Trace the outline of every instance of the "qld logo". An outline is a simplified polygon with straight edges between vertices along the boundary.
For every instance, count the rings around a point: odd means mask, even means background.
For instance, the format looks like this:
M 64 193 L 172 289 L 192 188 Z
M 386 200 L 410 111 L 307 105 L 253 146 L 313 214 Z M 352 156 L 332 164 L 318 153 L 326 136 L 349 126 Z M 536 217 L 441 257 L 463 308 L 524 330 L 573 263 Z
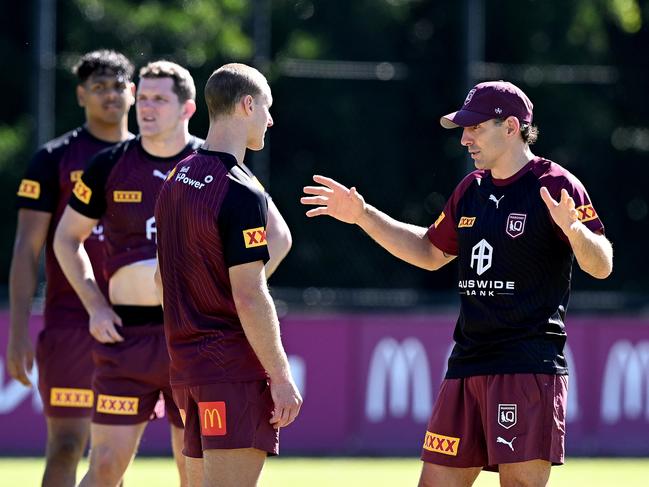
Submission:
M 516 238 L 520 236 L 524 233 L 526 218 L 526 214 L 510 213 L 507 219 L 506 228 L 506 233 L 512 238 Z
M 498 404 L 498 424 L 504 428 L 509 429 L 517 424 L 517 404 Z

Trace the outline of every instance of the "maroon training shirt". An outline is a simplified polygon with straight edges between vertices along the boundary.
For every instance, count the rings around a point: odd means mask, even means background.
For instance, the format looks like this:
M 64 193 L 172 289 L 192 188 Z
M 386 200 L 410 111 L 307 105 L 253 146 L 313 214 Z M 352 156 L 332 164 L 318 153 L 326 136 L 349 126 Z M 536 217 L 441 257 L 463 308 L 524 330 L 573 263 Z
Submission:
M 229 268 L 241 264 L 269 259 L 265 233 L 267 218 L 267 200 L 260 188 L 240 167 L 233 155 L 200 149 L 197 153 L 180 162 L 171 174 L 160 192 L 156 208 L 156 220 L 158 224 L 158 254 L 164 291 L 164 326 L 171 359 L 170 376 L 172 385 L 194 385 L 219 382 L 234 382 L 264 379 L 266 374 L 245 336 L 234 303 L 229 276 Z
M 428 238 L 439 249 L 451 255 L 457 255 L 459 271 L 458 289 L 461 302 L 460 313 L 454 333 L 455 346 L 450 357 L 446 379 L 488 374 L 529 373 L 566 374 L 568 370 L 563 351 L 566 338 L 564 319 L 569 297 L 573 253 L 566 236 L 554 223 L 540 194 L 540 188 L 545 186 L 553 198 L 559 202 L 561 190 L 565 189 L 574 200 L 581 221 L 593 232 L 603 232 L 603 226 L 582 183 L 564 168 L 546 159 L 536 157 L 513 176 L 504 180 L 494 179 L 489 171 L 473 171 L 456 188 L 439 218 L 428 230 Z
M 200 146 L 203 140 L 193 137 L 180 153 L 172 157 L 162 158 L 153 156 L 144 151 L 139 136 L 134 139 L 120 144 L 109 150 L 103 151 L 92 160 L 86 171 L 76 185 L 69 203 L 72 208 L 89 218 L 102 219 L 106 233 L 106 246 L 107 256 L 104 270 L 107 280 L 120 268 L 131 263 L 156 258 L 156 226 L 154 216 L 155 202 L 159 191 L 166 177 L 174 166 Z
M 75 292 L 66 279 L 54 254 L 52 245 L 55 229 L 68 202 L 73 187 L 91 158 L 100 151 L 115 144 L 100 140 L 91 135 L 85 128 L 80 127 L 48 142 L 36 152 L 20 184 L 17 205 L 18 209 L 27 209 L 51 213 L 52 217 L 47 233 L 45 254 L 47 283 L 44 322 L 45 327 L 88 327 L 88 315 Z M 84 244 L 96 274 L 99 287 L 106 294 L 106 282 L 103 278 L 104 242 L 103 228 L 100 223 Z

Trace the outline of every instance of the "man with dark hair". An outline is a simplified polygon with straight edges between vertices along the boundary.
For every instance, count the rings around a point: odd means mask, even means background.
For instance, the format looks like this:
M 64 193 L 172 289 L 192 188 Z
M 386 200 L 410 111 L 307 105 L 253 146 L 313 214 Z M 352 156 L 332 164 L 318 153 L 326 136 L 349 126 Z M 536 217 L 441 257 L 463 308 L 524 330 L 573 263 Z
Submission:
M 290 424 L 298 414 L 302 400 L 293 380 L 280 338 L 278 318 L 267 287 L 264 265 L 274 256 L 267 237 L 268 200 L 242 163 L 247 149 L 263 149 L 265 132 L 273 123 L 269 110 L 272 103 L 271 91 L 264 76 L 254 68 L 240 64 L 228 64 L 215 71 L 206 83 L 205 96 L 210 115 L 210 127 L 205 143 L 199 151 L 178 164 L 161 190 L 156 207 L 159 270 L 155 278 L 164 304 L 165 331 L 171 361 L 170 377 L 175 399 L 183 415 L 185 428 L 184 451 L 190 484 L 247 487 L 256 485 L 267 455 L 278 453 L 279 428 Z
M 27 374 L 33 365 L 34 351 L 28 332 L 31 303 L 37 284 L 39 255 L 44 245 L 47 285 L 45 298 L 44 329 L 40 332 L 36 352 L 39 374 L 39 390 L 43 401 L 47 427 L 46 465 L 42 486 L 75 486 L 76 468 L 87 444 L 93 401 L 91 385 L 93 366 L 90 351 L 93 340 L 88 331 L 88 314 L 64 276 L 54 255 L 52 245 L 55 230 L 75 183 L 83 172 L 88 160 L 98 152 L 130 137 L 127 126 L 127 113 L 133 103 L 132 65 L 126 57 L 114 51 L 102 50 L 84 54 L 73 70 L 78 79 L 77 99 L 85 114 L 85 124 L 45 144 L 33 157 L 18 190 L 18 222 L 10 274 L 10 322 L 7 364 L 9 374 L 25 385 L 31 385 Z M 102 227 L 96 226 L 85 243 L 85 248 L 95 269 L 101 269 L 104 249 Z M 105 294 L 106 282 L 100 278 L 97 285 Z
M 181 485 L 186 485 L 183 456 L 178 453 L 182 445 L 182 422 L 171 395 L 168 371 L 169 361 L 162 325 L 162 311 L 153 280 L 156 252 L 156 227 L 153 211 L 158 192 L 168 173 L 175 165 L 199 147 L 203 141 L 189 134 L 188 123 L 196 109 L 194 81 L 187 70 L 176 64 L 158 60 L 142 68 L 136 94 L 136 107 L 139 136 L 97 155 L 77 182 L 55 234 L 54 248 L 62 269 L 88 311 L 90 332 L 95 339 L 93 354 L 96 369 L 92 384 L 96 399 L 91 428 L 91 445 L 89 470 L 80 485 L 117 485 L 132 459 L 147 423 L 152 416 L 159 397 L 163 396 L 171 427 L 173 448 L 181 478 Z M 96 281 L 96 275 L 89 266 L 82 244 L 95 224 L 101 220 L 106 230 L 106 260 L 103 270 L 109 283 L 109 301 L 101 293 Z
M 307 212 L 307 216 L 329 215 L 344 222 L 357 224 L 388 252 L 418 267 L 435 271 L 457 257 L 459 261 L 458 290 L 462 304 L 454 335 L 455 344 L 425 436 L 422 453 L 423 467 L 419 486 L 471 486 L 482 469 L 500 471 L 501 485 L 546 486 L 552 464 L 563 464 L 568 369 L 563 351 L 566 338 L 564 319 L 568 302 L 573 256 L 583 271 L 602 280 L 612 272 L 612 246 L 603 234 L 604 228 L 581 182 L 558 164 L 534 155 L 529 148 L 538 133 L 532 122 L 532 103 L 518 87 L 504 81 L 479 83 L 468 93 L 463 108 L 440 119 L 445 128 L 463 127 L 462 141 L 477 167 L 456 188 L 439 217 L 428 229 L 398 222 L 366 203 L 359 193 L 323 176 L 313 176 L 322 186 L 306 186 L 302 204 L 319 206 Z

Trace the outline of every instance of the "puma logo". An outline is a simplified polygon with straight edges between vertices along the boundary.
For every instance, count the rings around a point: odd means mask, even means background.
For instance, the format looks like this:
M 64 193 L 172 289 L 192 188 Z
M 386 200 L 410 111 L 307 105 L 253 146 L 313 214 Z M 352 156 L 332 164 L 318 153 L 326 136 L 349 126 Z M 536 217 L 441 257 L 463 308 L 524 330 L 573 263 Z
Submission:
M 499 443 L 505 444 L 510 447 L 511 450 L 514 451 L 513 442 L 517 437 L 513 437 L 511 441 L 508 441 L 503 438 L 499 436 L 496 441 Z
M 154 170 L 153 171 L 153 176 L 159 177 L 160 178 L 164 180 L 166 180 L 167 176 L 169 173 L 169 171 L 165 173 L 162 172 L 157 169 L 156 169 Z
M 489 201 L 491 201 L 495 202 L 496 206 L 497 210 L 498 209 L 499 203 L 504 197 L 504 195 L 497 199 L 493 194 L 490 194 Z

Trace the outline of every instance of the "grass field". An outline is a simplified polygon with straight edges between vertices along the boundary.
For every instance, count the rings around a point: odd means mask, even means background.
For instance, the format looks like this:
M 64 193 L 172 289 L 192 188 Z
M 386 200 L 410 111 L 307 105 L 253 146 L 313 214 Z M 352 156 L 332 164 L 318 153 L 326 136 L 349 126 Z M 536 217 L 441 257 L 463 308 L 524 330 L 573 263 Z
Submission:
M 362 486 L 385 487 L 416 486 L 420 470 L 420 462 L 415 459 L 371 458 L 274 458 L 268 461 L 262 474 L 261 487 L 333 487 Z M 554 487 L 608 487 L 612 485 L 619 487 L 649 487 L 649 459 L 570 459 L 567 465 L 553 469 L 550 485 Z M 130 468 L 125 477 L 126 487 L 177 487 L 175 468 L 170 459 L 150 458 L 138 458 Z M 0 484 L 4 486 L 39 486 L 43 465 L 41 458 L 11 459 L 0 459 Z M 482 472 L 474 486 L 479 487 L 494 487 L 499 485 L 497 473 Z M 84 463 L 79 468 L 79 479 L 88 464 Z

